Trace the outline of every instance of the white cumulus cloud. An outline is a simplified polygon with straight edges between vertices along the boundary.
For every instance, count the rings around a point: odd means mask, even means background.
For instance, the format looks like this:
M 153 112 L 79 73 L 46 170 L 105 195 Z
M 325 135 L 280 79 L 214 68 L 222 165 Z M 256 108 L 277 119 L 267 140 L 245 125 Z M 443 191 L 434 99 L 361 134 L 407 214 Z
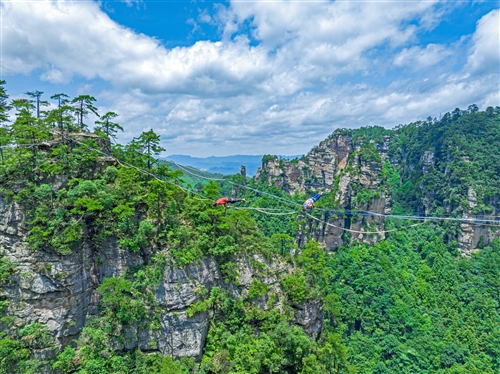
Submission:
M 437 64 L 452 55 L 453 51 L 445 46 L 431 43 L 424 48 L 417 46 L 403 49 L 395 58 L 394 62 L 396 66 L 405 66 L 417 69 L 427 68 Z
M 113 110 L 126 130 L 122 139 L 127 140 L 152 127 L 161 135 L 167 152 L 197 155 L 248 153 L 298 154 L 306 151 L 336 128 L 378 124 L 389 127 L 474 103 L 481 106 L 498 104 L 498 9 L 479 19 L 475 34 L 458 36 L 456 44 L 419 43 L 419 33 L 433 29 L 448 12 L 453 3 L 434 1 L 408 2 L 232 2 L 228 6 L 216 5 L 214 13 L 200 8 L 196 22 L 219 26 L 221 38 L 217 41 L 199 40 L 189 46 L 167 48 L 158 40 L 121 25 L 110 19 L 97 2 L 75 2 L 60 0 L 40 0 L 35 2 L 15 1 L 1 4 L 3 15 L 3 72 L 7 76 L 36 74 L 41 81 L 59 84 L 80 80 L 89 81 L 88 93 L 98 98 L 101 112 Z M 466 55 L 464 65 L 451 70 L 434 68 L 452 60 L 459 49 Z
M 479 20 L 476 32 L 473 37 L 474 44 L 472 48 L 472 53 L 469 55 L 468 64 L 472 72 L 477 73 L 485 73 L 494 72 L 498 74 L 500 67 L 500 13 L 498 9 L 490 12 Z

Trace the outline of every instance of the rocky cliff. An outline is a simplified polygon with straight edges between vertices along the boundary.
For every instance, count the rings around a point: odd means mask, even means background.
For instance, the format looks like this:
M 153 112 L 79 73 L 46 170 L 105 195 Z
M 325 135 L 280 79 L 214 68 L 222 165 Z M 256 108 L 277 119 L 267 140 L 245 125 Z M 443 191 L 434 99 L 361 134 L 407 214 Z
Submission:
M 0 198 L 0 339 L 7 338 L 3 344 L 13 345 L 13 352 L 0 353 L 0 360 L 8 360 L 15 373 L 21 370 L 20 356 L 34 363 L 35 372 L 52 372 L 50 364 L 65 347 L 74 347 L 84 328 L 99 320 L 106 325 L 106 348 L 100 350 L 101 358 L 133 351 L 177 358 L 188 357 L 201 360 L 210 326 L 215 318 L 224 319 L 223 312 L 214 306 L 208 309 L 210 290 L 221 289 L 227 300 L 241 300 L 264 313 L 275 311 L 291 324 L 299 327 L 313 340 L 321 333 L 323 322 L 323 307 L 318 296 L 302 298 L 299 302 L 292 301 L 283 288 L 283 279 L 294 274 L 295 266 L 254 244 L 262 238 L 256 226 L 242 211 L 226 216 L 221 209 L 209 209 L 212 205 L 188 198 L 174 183 L 153 182 L 133 168 L 116 168 L 116 159 L 88 153 L 88 146 L 79 143 L 66 145 L 55 138 L 40 145 L 35 152 L 27 153 L 30 158 L 26 164 L 16 164 L 22 157 L 12 156 L 13 169 L 3 168 Z M 73 138 L 104 150 L 109 147 L 93 134 L 74 134 Z M 31 169 L 34 163 L 38 164 L 34 172 L 25 176 L 15 174 Z M 35 329 L 33 334 L 26 331 L 26 326 Z M 70 365 L 79 365 L 78 358 Z
M 318 240 L 325 247 L 333 249 L 347 243 L 352 239 L 372 243 L 385 238 L 386 234 L 364 234 L 384 230 L 384 220 L 378 217 L 346 216 L 335 214 L 335 210 L 353 210 L 388 214 L 395 211 L 424 216 L 438 215 L 465 218 L 494 219 L 500 212 L 497 191 L 485 194 L 486 187 L 479 181 L 470 179 L 463 175 L 465 168 L 475 167 L 471 159 L 479 157 L 466 149 L 467 156 L 460 155 L 463 166 L 457 162 L 457 149 L 460 143 L 452 134 L 441 135 L 430 139 L 426 145 L 420 141 L 425 135 L 443 126 L 435 121 L 431 123 L 417 123 L 392 131 L 376 128 L 369 128 L 358 130 L 338 130 L 311 150 L 305 157 L 290 161 L 266 155 L 255 179 L 277 187 L 289 194 L 302 193 L 309 195 L 319 191 L 327 192 L 328 203 L 322 207 L 328 207 L 331 211 L 324 212 L 322 219 L 330 225 L 306 218 L 297 234 L 298 242 L 303 244 L 308 237 Z M 458 225 L 450 240 L 456 240 L 461 254 L 467 256 L 499 235 L 495 228 L 485 225 L 464 222 Z M 495 172 L 496 165 L 479 163 L 478 169 L 483 169 L 484 179 Z M 412 134 L 412 138 L 405 132 L 409 128 L 420 135 Z M 482 199 L 478 203 L 477 190 L 482 191 Z M 498 124 L 491 124 L 492 129 L 498 129 Z M 464 136 L 473 136 L 462 129 Z M 453 199 L 449 199 L 449 194 L 458 196 Z
M 388 154 L 390 137 L 385 135 L 380 142 L 372 141 L 365 141 L 354 142 L 352 136 L 339 133 L 334 134 L 314 148 L 304 158 L 292 161 L 270 158 L 264 161 L 256 176 L 257 180 L 265 178 L 270 185 L 274 185 L 291 194 L 298 192 L 310 194 L 319 191 L 331 193 L 330 201 L 332 210 L 360 210 L 378 213 L 391 213 L 391 198 L 387 181 L 382 172 L 382 165 L 386 162 L 390 163 Z M 354 233 L 354 231 L 366 231 L 371 232 L 381 230 L 382 218 L 364 217 L 353 218 L 326 212 L 323 216 L 324 220 L 328 222 L 333 226 L 325 225 L 309 219 L 302 227 L 298 234 L 299 243 L 304 243 L 308 235 L 327 247 L 332 249 L 340 246 L 351 240 L 344 237 L 345 229 L 353 230 L 351 238 L 372 243 L 385 237 L 384 234 L 370 234 Z
M 27 235 L 26 215 L 22 206 L 14 202 L 7 202 L 5 196 L 0 196 L 0 250 L 15 266 L 15 271 L 2 291 L 2 296 L 8 298 L 10 314 L 15 317 L 13 324 L 19 326 L 38 321 L 47 327 L 58 347 L 63 347 L 78 337 L 89 316 L 98 314 L 101 297 L 96 290 L 105 278 L 122 276 L 132 268 L 146 264 L 151 258 L 152 252 L 135 253 L 121 247 L 115 238 L 110 237 L 98 248 L 85 236 L 73 252 L 65 255 L 29 249 L 26 241 Z M 234 259 L 236 279 L 231 282 L 225 281 L 221 273 L 221 264 L 215 257 L 206 257 L 183 267 L 168 263 L 162 267 L 161 280 L 157 285 L 154 293 L 155 303 L 160 311 L 157 317 L 160 327 L 153 329 L 135 324 L 123 326 L 115 333 L 125 339 L 116 341 L 115 350 L 130 350 L 138 348 L 144 352 L 158 352 L 176 357 L 201 357 L 211 315 L 207 310 L 189 317 L 185 314 L 189 307 L 203 298 L 200 289 L 209 290 L 215 286 L 227 289 L 235 298 L 247 295 L 253 280 L 257 280 L 267 286 L 269 292 L 255 301 L 261 309 L 283 308 L 286 297 L 281 289 L 280 280 L 292 270 L 287 264 L 255 254 L 251 255 L 236 254 Z M 295 305 L 294 323 L 303 327 L 309 335 L 316 337 L 320 333 L 322 324 L 322 307 L 317 301 Z M 271 304 L 267 301 L 270 293 L 278 296 Z M 255 269 L 252 263 L 259 263 L 259 270 Z M 160 248 L 156 253 L 168 251 Z

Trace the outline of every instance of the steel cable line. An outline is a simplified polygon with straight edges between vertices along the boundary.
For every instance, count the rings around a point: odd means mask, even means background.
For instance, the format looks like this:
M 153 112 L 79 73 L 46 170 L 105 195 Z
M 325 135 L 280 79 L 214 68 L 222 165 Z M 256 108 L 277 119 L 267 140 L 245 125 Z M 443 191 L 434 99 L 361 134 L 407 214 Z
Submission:
M 367 211 L 344 211 L 319 208 L 317 210 L 339 215 L 356 215 L 366 217 L 373 217 L 390 218 L 412 220 L 422 220 L 453 221 L 474 224 L 489 223 L 500 224 L 499 220 L 466 218 L 446 217 L 407 215 L 404 216 L 378 213 Z M 148 175 L 159 181 L 172 184 L 176 186 L 188 194 L 194 194 L 206 201 L 212 201 L 209 198 L 171 182 L 160 179 L 155 175 L 145 170 L 125 162 L 98 149 L 91 147 L 86 144 L 64 134 L 60 135 L 91 150 L 99 153 L 107 157 L 113 157 L 119 163 L 124 166 L 138 170 L 142 174 Z M 200 175 L 189 170 L 185 167 L 171 160 L 165 160 L 174 164 L 186 172 L 197 177 L 208 180 L 227 182 L 233 185 L 239 186 L 243 188 L 287 202 L 296 206 L 302 206 L 302 204 L 250 187 L 226 179 L 216 178 L 211 178 Z M 343 228 L 330 224 L 328 225 L 342 229 Z M 35 146 L 36 144 L 26 146 Z M 314 217 L 308 214 L 309 217 Z M 315 216 L 314 219 L 318 220 Z M 325 221 L 320 221 L 326 223 Z
M 240 208 L 246 208 L 257 209 L 265 211 L 283 211 L 283 209 L 281 208 L 271 208 L 255 207 L 247 207 L 244 206 Z M 293 212 L 297 212 L 299 211 L 295 211 Z
M 285 212 L 272 212 L 264 210 L 260 208 L 250 207 L 235 207 L 232 209 L 243 210 L 255 210 L 268 215 L 281 215 L 279 216 L 285 215 L 298 214 L 301 213 L 297 211 Z
M 492 219 L 486 219 L 470 218 L 448 217 L 426 216 L 423 218 L 430 220 L 454 221 L 469 222 L 469 221 L 473 222 L 494 223 L 500 223 L 500 221 Z M 409 219 L 418 218 L 422 218 L 421 216 L 413 215 L 408 215 L 406 216 L 396 216 L 399 217 L 403 217 Z M 367 212 L 374 215 L 375 216 L 393 216 L 391 215 L 380 214 L 372 212 L 371 212 Z
M 318 209 L 318 210 L 334 214 L 345 215 L 354 215 L 368 217 L 374 217 L 391 218 L 413 220 L 417 219 L 421 219 L 443 221 L 455 221 L 467 223 L 468 222 L 472 223 L 476 222 L 483 223 L 500 223 L 500 220 L 488 219 L 467 218 L 449 217 L 426 216 L 412 215 L 397 215 L 387 214 L 365 211 L 346 211 L 323 209 Z
M 468 214 L 469 217 L 479 218 L 487 216 L 490 217 L 496 218 L 500 218 L 500 216 L 498 215 L 490 215 L 486 214 L 476 215 Z M 373 214 L 383 214 L 374 212 L 359 210 L 344 210 L 341 212 L 348 212 L 357 213 L 361 212 Z M 335 210 L 324 208 L 314 208 L 317 210 L 321 211 L 330 212 L 335 211 Z M 447 217 L 454 216 L 454 214 L 452 213 L 442 213 L 439 217 L 443 216 Z M 405 213 L 408 215 L 418 216 L 418 213 Z
M 366 234 L 383 234 L 397 231 L 416 226 L 425 224 L 427 222 L 421 222 L 403 227 L 401 228 L 386 230 L 369 232 L 365 231 L 361 231 L 344 228 L 319 219 L 308 213 L 306 213 L 306 215 L 313 219 L 322 223 L 329 226 L 340 229 L 344 231 L 355 233 Z
M 174 164 L 180 168 L 181 169 L 192 175 L 203 179 L 215 181 L 227 181 L 226 179 L 214 178 L 209 178 L 195 173 L 189 170 L 188 170 L 186 166 L 183 166 L 173 161 L 169 160 L 164 160 L 166 161 Z
M 251 190 L 257 193 L 269 196 L 274 198 L 279 199 L 293 205 L 298 206 L 302 206 L 302 204 L 283 198 L 257 189 L 234 182 L 230 180 L 217 178 L 211 178 L 207 177 L 194 173 L 182 166 L 175 162 L 170 160 L 165 160 L 174 164 L 183 170 L 190 174 L 203 179 L 216 181 L 220 181 L 227 182 L 233 185 L 239 186 L 246 189 Z
M 391 218 L 413 220 L 418 219 L 451 221 L 470 222 L 496 223 L 500 223 L 498 220 L 480 219 L 474 219 L 450 217 L 421 216 L 413 215 L 408 215 L 404 216 L 387 214 L 364 211 L 338 211 L 320 208 L 321 211 L 330 212 L 334 214 L 357 215 L 369 217 L 376 217 Z M 193 175 L 207 180 L 222 181 L 248 189 L 260 194 L 264 194 L 287 202 L 297 206 L 301 206 L 303 205 L 263 191 L 261 191 L 248 186 L 242 185 L 226 179 L 214 178 L 205 177 L 192 172 L 173 161 L 168 160 L 166 161 L 171 162 L 187 172 Z

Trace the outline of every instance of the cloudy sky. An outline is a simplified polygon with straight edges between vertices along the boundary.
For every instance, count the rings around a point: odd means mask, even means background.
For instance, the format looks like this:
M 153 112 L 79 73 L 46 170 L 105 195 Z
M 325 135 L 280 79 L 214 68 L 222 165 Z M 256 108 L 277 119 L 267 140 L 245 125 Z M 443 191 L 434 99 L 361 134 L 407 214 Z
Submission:
M 11 97 L 21 97 L 25 91 L 42 90 L 46 98 L 61 91 L 71 96 L 86 94 L 95 96 L 100 113 L 112 110 L 119 114 L 118 121 L 126 129 L 119 139 L 125 142 L 151 128 L 161 135 L 166 154 L 186 154 L 197 156 L 270 153 L 288 155 L 305 153 L 337 128 L 379 125 L 389 128 L 430 116 L 437 117 L 457 107 L 464 109 L 473 102 L 482 108 L 499 105 L 499 1 L 258 1 L 114 1 L 54 0 L 10 1 L 1 0 L 1 76 Z

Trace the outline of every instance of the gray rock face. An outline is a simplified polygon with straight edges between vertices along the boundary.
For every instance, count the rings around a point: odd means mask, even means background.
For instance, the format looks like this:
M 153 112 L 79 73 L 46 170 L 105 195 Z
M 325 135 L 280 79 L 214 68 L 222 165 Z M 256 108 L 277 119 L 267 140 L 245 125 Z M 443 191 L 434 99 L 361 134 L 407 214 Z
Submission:
M 181 357 L 190 357 L 201 358 L 203 347 L 208 329 L 208 312 L 200 313 L 190 318 L 186 316 L 185 311 L 181 311 L 176 313 L 167 313 L 160 317 L 161 329 L 158 341 L 158 350 L 165 355 L 172 355 L 176 358 Z
M 21 325 L 35 321 L 46 325 L 53 336 L 55 344 L 61 348 L 77 337 L 89 316 L 97 313 L 100 297 L 96 290 L 104 278 L 121 276 L 130 268 L 142 264 L 146 261 L 141 253 L 133 253 L 120 247 L 115 238 L 109 238 L 97 249 L 84 237 L 79 246 L 68 255 L 29 250 L 26 240 L 27 236 L 24 211 L 20 205 L 10 203 L 0 196 L 0 251 L 4 251 L 9 259 L 17 264 L 17 270 L 11 283 L 3 287 L 3 291 L 11 302 L 11 311 L 15 319 L 15 325 Z M 164 265 L 162 279 L 155 292 L 158 314 L 158 326 L 154 328 L 135 325 L 121 326 L 118 332 L 125 339 L 116 339 L 112 348 L 122 350 L 140 349 L 147 352 L 158 352 L 176 357 L 201 357 L 210 321 L 213 316 L 209 310 L 188 318 L 186 312 L 190 305 L 204 298 L 203 293 L 216 286 L 226 289 L 235 297 L 246 297 L 253 280 L 257 279 L 268 286 L 268 290 L 277 296 L 274 305 L 267 305 L 267 296 L 260 297 L 255 303 L 261 308 L 283 308 L 285 297 L 280 286 L 280 278 L 290 270 L 285 263 L 270 261 L 258 255 L 239 254 L 235 259 L 237 266 L 237 281 L 233 283 L 224 283 L 219 264 L 214 258 L 205 258 L 182 268 Z M 303 327 L 309 334 L 316 337 L 320 332 L 322 324 L 321 304 L 299 305 L 293 322 Z M 257 272 L 251 263 L 260 263 L 264 271 Z
M 11 245 L 20 238 L 24 236 L 24 229 L 23 225 L 24 221 L 24 212 L 18 204 L 14 202 L 12 203 L 8 203 L 5 201 L 5 197 L 0 195 L 0 230 L 3 234 L 1 240 L 0 245 Z
M 208 258 L 198 261 L 183 268 L 165 267 L 163 279 L 158 288 L 156 298 L 162 311 L 160 318 L 161 329 L 155 334 L 143 331 L 139 333 L 139 347 L 150 350 L 154 347 L 163 354 L 178 357 L 186 356 L 199 358 L 201 357 L 211 315 L 209 312 L 199 313 L 189 319 L 186 315 L 187 308 L 194 303 L 203 299 L 200 291 L 204 289 L 209 290 L 215 286 L 229 290 L 234 297 L 246 296 L 253 280 L 257 279 L 268 286 L 269 292 L 275 293 L 278 297 L 276 304 L 267 306 L 265 302 L 256 304 L 263 309 L 268 308 L 281 308 L 285 300 L 279 282 L 280 276 L 288 271 L 286 264 L 277 262 L 270 262 L 258 255 L 250 257 L 239 254 L 236 259 L 238 276 L 236 284 L 228 284 L 223 281 L 219 265 L 214 259 Z M 309 311 L 305 313 L 300 309 L 296 312 L 294 323 L 303 326 L 311 336 L 317 337 L 321 330 L 323 314 L 321 304 L 317 303 L 312 306 L 308 304 L 299 307 Z M 251 260 L 256 261 L 264 265 L 266 272 L 257 276 L 251 264 Z
M 322 142 L 309 153 L 305 160 L 300 160 L 296 163 L 291 163 L 286 160 L 273 159 L 263 163 L 262 169 L 257 172 L 256 179 L 265 178 L 272 184 L 292 194 L 296 190 L 303 192 L 308 188 L 316 189 L 332 187 L 336 177 L 341 170 L 345 169 L 348 164 L 349 155 L 354 151 L 350 137 L 341 135 L 338 135 Z
M 434 166 L 434 152 L 429 151 L 425 151 L 422 157 L 422 170 L 424 174 L 426 174 L 431 166 Z
M 303 327 L 305 332 L 310 336 L 317 337 L 321 331 L 323 322 L 323 305 L 319 302 L 313 302 L 308 304 L 300 306 L 294 316 L 293 322 Z
M 334 134 L 318 146 L 312 149 L 307 156 L 296 163 L 291 163 L 286 160 L 271 159 L 263 163 L 262 169 L 256 174 L 256 179 L 265 178 L 270 185 L 276 186 L 291 194 L 296 191 L 304 192 L 308 190 L 317 191 L 334 191 L 335 199 L 341 210 L 358 209 L 378 213 L 391 213 L 390 197 L 384 180 L 381 176 L 381 163 L 389 159 L 388 154 L 390 137 L 384 136 L 382 143 L 354 144 L 350 136 Z M 381 218 L 375 217 L 360 217 L 356 219 L 346 219 L 333 213 L 325 212 L 322 218 L 323 223 L 307 218 L 297 235 L 299 245 L 304 245 L 308 237 L 318 240 L 323 247 L 334 249 L 344 244 L 343 233 L 350 229 L 351 239 L 368 243 L 372 243 L 385 238 L 385 233 L 375 234 L 370 233 L 382 231 Z M 367 157 L 364 150 L 367 146 L 376 152 L 375 156 Z M 364 198 L 367 194 L 371 195 L 369 199 Z
M 458 235 L 458 245 L 459 251 L 464 257 L 469 257 L 483 245 L 490 243 L 494 239 L 500 237 L 500 232 L 490 230 L 488 226 L 469 223 L 465 221 L 460 225 L 461 231 Z M 469 188 L 467 196 L 468 212 L 463 214 L 463 219 L 470 219 L 474 218 L 472 210 L 477 207 L 477 193 L 473 188 Z M 495 214 L 482 216 L 481 219 L 488 219 L 492 220 L 495 219 Z
M 29 249 L 26 240 L 25 214 L 21 206 L 15 203 L 9 203 L 0 196 L 0 248 L 12 262 L 16 263 L 18 271 L 14 275 L 13 282 L 3 288 L 11 302 L 11 309 L 18 325 L 35 321 L 46 325 L 54 337 L 57 345 L 63 346 L 78 336 L 88 316 L 96 313 L 99 299 L 96 289 L 104 278 L 121 275 L 130 267 L 143 263 L 143 259 L 138 255 L 122 249 L 113 240 L 106 242 L 98 252 L 92 246 L 88 241 L 83 240 L 80 246 L 69 255 L 65 255 Z

